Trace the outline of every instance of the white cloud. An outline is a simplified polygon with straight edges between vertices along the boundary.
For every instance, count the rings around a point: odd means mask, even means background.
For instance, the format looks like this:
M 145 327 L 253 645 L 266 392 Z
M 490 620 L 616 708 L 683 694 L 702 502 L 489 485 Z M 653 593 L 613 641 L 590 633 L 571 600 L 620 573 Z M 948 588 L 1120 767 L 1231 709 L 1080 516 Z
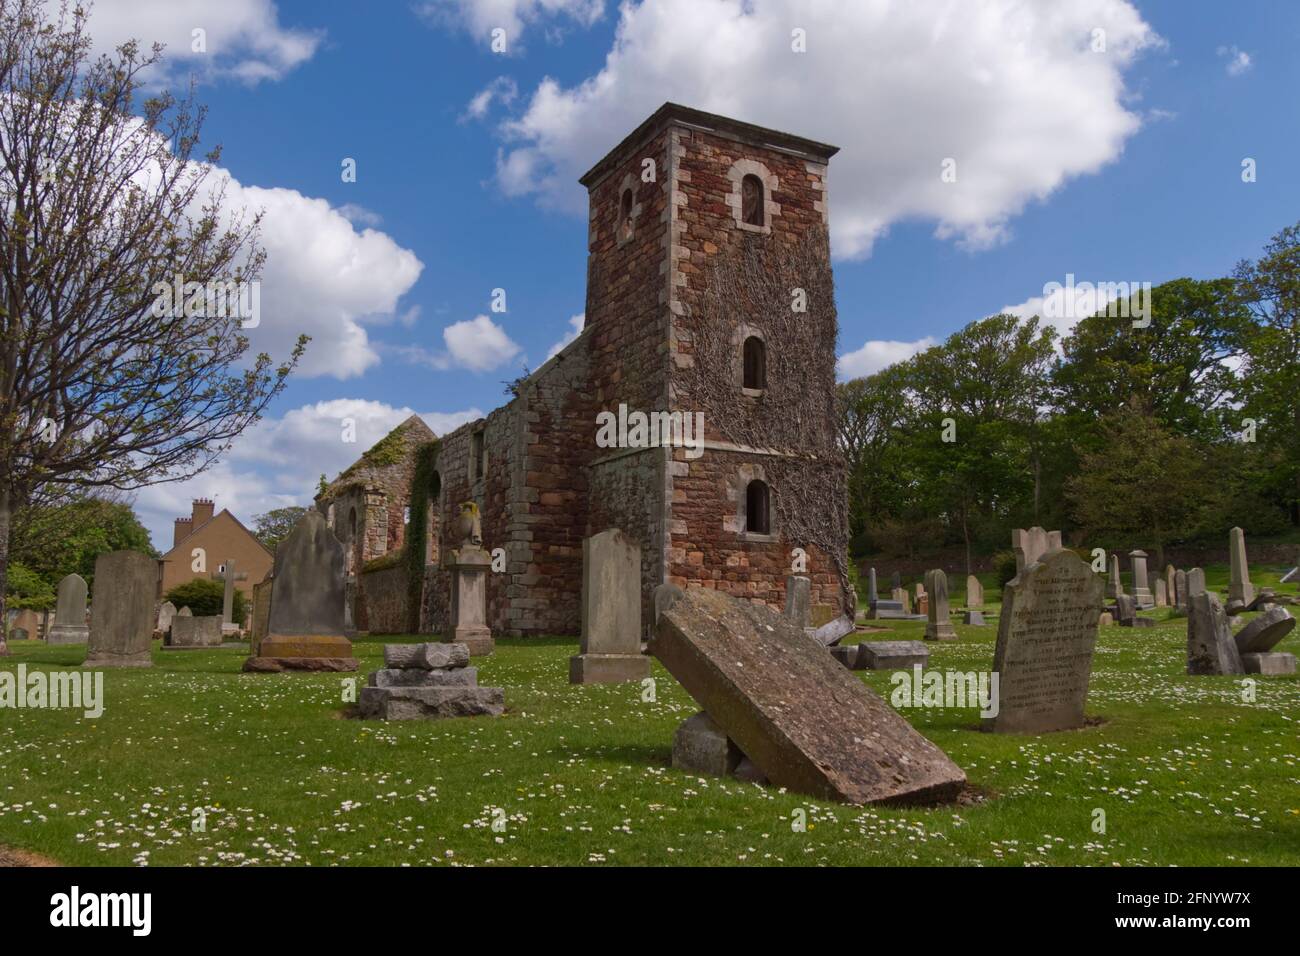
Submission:
M 260 241 L 267 253 L 261 286 L 261 319 L 258 327 L 246 330 L 254 351 L 264 350 L 277 359 L 287 355 L 300 332 L 313 337 L 297 373 L 303 377 L 331 376 L 343 380 L 361 374 L 381 360 L 363 325 L 368 321 L 379 324 L 390 322 L 401 298 L 414 285 L 424 267 L 416 255 L 383 233 L 369 227 L 357 232 L 341 210 L 291 189 L 244 186 L 230 178 L 226 188 L 227 209 L 264 210 Z
M 281 506 L 310 506 L 321 474 L 331 480 L 366 450 L 414 412 L 410 407 L 394 407 L 378 401 L 342 398 L 314 403 L 290 410 L 279 418 L 265 418 L 236 439 L 230 451 L 210 470 L 188 481 L 147 487 L 138 493 L 134 509 L 153 536 L 153 545 L 163 552 L 172 545 L 173 518 L 189 515 L 192 498 L 212 497 L 218 511 L 226 507 L 252 529 L 253 516 Z M 436 434 L 441 435 L 484 415 L 478 408 L 449 413 L 431 412 L 418 413 Z M 355 420 L 356 442 L 343 442 L 344 418 Z
M 912 342 L 885 340 L 869 340 L 859 349 L 839 357 L 837 361 L 837 378 L 842 381 L 868 376 L 907 359 L 938 344 L 937 339 L 927 336 Z
M 1042 326 L 1051 326 L 1063 338 L 1071 333 L 1080 319 L 1091 316 L 1105 309 L 1120 297 L 1117 285 L 1138 286 L 1138 283 L 1093 282 L 1073 277 L 1063 277 L 1045 285 L 1043 294 L 1031 297 L 1020 304 L 1003 306 L 998 312 L 1013 315 L 1023 320 L 1038 316 Z
M 494 101 L 507 107 L 514 102 L 518 94 L 518 88 L 516 83 L 511 77 L 501 76 L 496 78 L 473 97 L 467 105 L 466 112 L 461 119 L 481 119 L 485 117 Z
M 526 27 L 531 28 L 546 19 L 563 16 L 585 27 L 591 26 L 603 16 L 605 0 L 424 0 L 415 6 L 416 13 L 431 23 L 450 25 L 465 29 L 480 43 L 487 47 L 492 41 L 492 31 L 499 28 L 505 31 L 506 47 L 504 52 L 509 54 L 519 53 L 523 48 L 521 41 Z M 545 31 L 549 42 L 557 42 L 563 32 L 548 26 Z
M 568 321 L 571 331 L 565 333 L 564 337 L 550 348 L 547 355 L 548 360 L 557 354 L 580 335 L 585 325 L 585 312 L 571 317 Z
M 420 345 L 385 346 L 385 351 L 413 364 L 424 365 L 437 370 L 446 370 L 459 367 L 478 372 L 488 371 L 507 364 L 522 356 L 522 348 L 485 314 L 481 314 L 472 319 L 456 322 L 443 329 L 444 350 L 432 350 Z
M 1240 49 L 1235 45 L 1221 46 L 1216 50 L 1218 57 L 1227 59 L 1225 70 L 1230 77 L 1239 77 L 1251 69 L 1253 65 L 1253 60 L 1249 53 Z
M 812 5 L 796 0 L 657 0 L 653 3 L 628 1 L 621 6 L 616 38 L 600 71 L 572 88 L 546 77 L 530 96 L 521 115 L 500 125 L 505 145 L 497 160 L 497 182 L 506 195 L 534 194 L 542 204 L 582 212 L 587 199 L 574 180 L 664 102 L 670 100 L 840 145 L 843 151 L 831 163 L 831 226 L 837 257 L 863 257 L 891 224 L 909 217 L 934 221 L 937 235 L 979 248 L 1005 239 L 1009 221 L 1031 201 L 1043 199 L 1072 178 L 1095 172 L 1116 159 L 1142 119 L 1127 109 L 1124 72 L 1141 50 L 1163 44 L 1128 0 L 1075 0 L 1068 4 L 1031 4 L 1013 0 L 879 0 L 869 3 Z M 791 52 L 791 28 L 807 30 L 807 53 Z M 941 182 L 941 163 L 949 156 L 957 161 L 957 183 Z M 1089 40 L 1098 26 L 1107 32 L 1107 53 L 1093 53 Z
M 374 228 L 382 224 L 382 216 L 377 213 L 358 204 L 346 203 L 336 208 L 337 212 L 355 226 L 366 228 Z
M 230 77 L 248 83 L 278 79 L 313 56 L 324 39 L 323 31 L 282 26 L 274 0 L 101 0 L 95 0 L 88 19 L 88 30 L 94 42 L 94 54 L 109 52 L 127 39 L 136 39 L 145 51 L 156 41 L 165 44 L 163 67 L 166 74 L 156 79 L 182 79 L 192 72 L 208 78 Z M 205 49 L 196 51 L 195 29 L 205 31 L 201 41 Z

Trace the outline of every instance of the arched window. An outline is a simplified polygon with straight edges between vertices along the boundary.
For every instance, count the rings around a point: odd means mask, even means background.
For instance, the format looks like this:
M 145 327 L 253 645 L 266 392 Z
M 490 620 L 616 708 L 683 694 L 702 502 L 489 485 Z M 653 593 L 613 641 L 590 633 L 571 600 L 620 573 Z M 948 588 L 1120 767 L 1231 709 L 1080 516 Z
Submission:
M 633 208 L 634 202 L 633 191 L 629 188 L 625 188 L 621 195 L 619 212 L 618 231 L 619 237 L 625 240 L 631 236 L 633 227 Z
M 742 211 L 742 221 L 747 224 L 760 227 L 764 225 L 764 205 L 763 184 L 757 175 L 748 174 L 743 177 L 741 185 Z
M 743 387 L 747 389 L 761 390 L 766 388 L 766 350 L 764 341 L 756 336 L 750 336 L 743 342 Z
M 764 481 L 755 479 L 749 482 L 746 488 L 746 532 L 757 534 L 770 534 L 770 497 L 768 485 Z

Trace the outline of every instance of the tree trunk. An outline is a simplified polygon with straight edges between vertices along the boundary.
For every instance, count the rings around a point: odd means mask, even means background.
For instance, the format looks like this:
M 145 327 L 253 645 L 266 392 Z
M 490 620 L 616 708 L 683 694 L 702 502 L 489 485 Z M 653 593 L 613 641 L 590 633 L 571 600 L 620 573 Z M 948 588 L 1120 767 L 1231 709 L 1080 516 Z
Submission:
M 5 598 L 7 583 L 7 573 L 11 516 L 11 497 L 8 489 L 4 488 L 0 490 L 0 657 L 9 656 L 10 652 L 7 645 L 7 608 Z

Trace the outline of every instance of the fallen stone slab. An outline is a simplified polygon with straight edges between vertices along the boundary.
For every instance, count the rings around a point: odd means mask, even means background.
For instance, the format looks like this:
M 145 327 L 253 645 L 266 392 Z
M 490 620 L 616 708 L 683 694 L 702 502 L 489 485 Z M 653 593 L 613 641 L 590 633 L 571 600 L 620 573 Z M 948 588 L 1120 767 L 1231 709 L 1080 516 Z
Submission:
M 1238 651 L 1242 654 L 1268 652 L 1295 628 L 1296 621 L 1284 607 L 1274 606 L 1264 611 L 1237 631 L 1234 638 Z
M 923 641 L 872 641 L 859 644 L 862 668 L 877 670 L 907 670 L 918 664 L 924 666 L 928 664 L 930 650 Z
M 860 644 L 851 645 L 838 645 L 829 648 L 831 655 L 843 666 L 851 670 L 860 670 L 865 666 L 861 663 Z
M 376 670 L 369 675 L 367 685 L 374 687 L 444 686 L 477 686 L 477 667 L 459 667 L 447 670 L 399 669 L 392 668 Z
M 775 786 L 853 804 L 876 802 L 929 803 L 955 799 L 966 783 L 965 773 L 937 747 L 829 655 L 825 648 L 770 608 L 701 587 L 683 591 L 669 584 L 656 590 L 657 623 L 649 648 L 718 726 Z
M 809 632 L 814 639 L 824 646 L 832 646 L 836 644 L 845 636 L 854 631 L 854 625 L 852 620 L 848 615 L 835 618 L 818 628 Z
M 415 644 L 387 644 L 384 648 L 385 667 L 391 669 L 410 669 L 437 670 L 466 667 L 470 659 L 469 649 L 465 644 L 459 643 L 427 642 Z
M 1249 674 L 1253 673 L 1266 676 L 1275 675 L 1288 675 L 1296 673 L 1296 658 L 1294 654 L 1283 652 L 1255 652 L 1241 654 L 1244 672 Z
M 500 716 L 504 711 L 504 689 L 499 687 L 445 687 L 363 687 L 359 695 L 358 706 L 361 717 L 389 720 L 430 719 L 479 716 Z
M 273 673 L 285 671 L 348 672 L 358 670 L 358 662 L 357 658 L 329 657 L 259 657 L 247 657 L 242 668 L 243 672 L 260 673 Z

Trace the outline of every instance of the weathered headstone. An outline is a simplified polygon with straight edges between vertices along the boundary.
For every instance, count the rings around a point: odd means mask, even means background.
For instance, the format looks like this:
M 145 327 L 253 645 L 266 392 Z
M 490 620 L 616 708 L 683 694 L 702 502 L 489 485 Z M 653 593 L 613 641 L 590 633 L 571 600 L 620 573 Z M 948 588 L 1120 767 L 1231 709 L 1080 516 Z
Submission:
M 40 615 L 30 608 L 23 608 L 18 610 L 11 623 L 11 630 L 21 629 L 29 636 L 22 639 L 34 639 L 39 636 L 41 625 Z
M 963 624 L 973 626 L 985 626 L 986 622 L 983 612 L 980 610 L 969 609 L 963 612 Z
M 1193 675 L 1243 674 L 1243 665 L 1225 613 L 1216 594 L 1202 591 L 1190 595 L 1187 631 L 1187 674 Z
M 1205 574 L 1203 569 L 1199 568 L 1192 568 L 1187 573 L 1187 603 L 1190 608 L 1190 598 L 1206 592 Z
M 73 573 L 60 580 L 58 587 L 55 622 L 47 636 L 47 644 L 60 645 L 88 642 L 89 627 L 85 624 L 88 586 L 80 575 Z
M 165 645 L 166 649 L 190 649 L 220 647 L 223 639 L 222 617 L 218 615 L 204 616 L 187 616 L 177 615 L 172 621 L 169 639 Z
M 1130 558 L 1133 578 L 1134 596 L 1139 609 L 1148 609 L 1155 606 L 1154 596 L 1149 585 L 1149 576 L 1147 564 L 1147 553 L 1139 549 L 1130 552 Z
M 928 620 L 930 603 L 928 594 L 920 593 L 917 598 L 916 610 L 918 615 L 924 617 Z
M 1188 606 L 1188 575 L 1186 571 L 1182 570 L 1178 570 L 1175 575 L 1176 579 L 1174 593 L 1175 597 L 1174 606 L 1185 611 Z
M 1226 610 L 1228 614 L 1235 614 L 1249 605 L 1255 600 L 1255 589 L 1250 581 L 1244 532 L 1240 527 L 1233 527 L 1229 534 L 1230 580 Z
M 1033 564 L 1044 554 L 1061 549 L 1061 531 L 1048 532 L 1037 526 L 1027 530 L 1018 529 L 1012 530 L 1012 543 L 1016 558 L 1018 575 L 1028 566 Z
M 1289 675 L 1297 673 L 1297 662 L 1294 654 L 1283 652 L 1261 652 L 1242 654 L 1243 672 L 1249 674 L 1258 674 L 1265 676 Z
M 855 804 L 883 801 L 916 803 L 953 799 L 965 785 L 965 774 L 939 749 L 831 657 L 823 647 L 767 607 L 704 588 L 682 591 L 666 584 L 667 598 L 656 597 L 656 606 L 661 608 L 650 649 L 719 727 L 775 786 Z
M 323 514 L 312 508 L 299 519 L 290 533 L 277 547 L 273 572 L 275 583 L 271 596 L 267 633 L 258 656 L 250 656 L 243 665 L 246 671 L 312 670 L 349 671 L 358 668 L 351 644 L 344 632 L 345 548 L 327 525 Z
M 504 689 L 499 687 L 478 687 L 477 668 L 468 667 L 470 649 L 461 643 L 444 643 L 385 645 L 385 667 L 370 674 L 367 686 L 361 690 L 358 700 L 358 710 L 361 717 L 389 720 L 431 719 L 485 715 L 500 716 L 504 710 Z
M 984 593 L 982 584 L 975 575 L 969 574 L 966 580 L 966 595 L 965 606 L 972 609 L 981 608 L 984 603 Z
M 235 581 L 236 569 L 234 560 L 228 558 L 224 563 L 221 573 L 223 584 L 222 624 L 227 625 L 233 624 L 233 602 L 235 587 Z
M 1132 595 L 1121 594 L 1116 598 L 1115 613 L 1115 618 L 1118 624 L 1123 627 L 1136 628 L 1154 627 L 1156 621 L 1138 616 L 1138 605 L 1136 597 Z
M 639 545 L 619 529 L 610 529 L 584 539 L 583 547 L 580 654 L 570 658 L 569 681 L 576 684 L 638 681 L 650 676 L 650 659 L 641 653 L 641 551 Z M 803 577 L 802 616 L 808 619 L 811 599 L 807 577 Z M 787 617 L 791 612 L 792 575 L 787 581 Z
M 1124 593 L 1122 585 L 1122 580 L 1118 555 L 1113 554 L 1110 556 L 1109 577 L 1106 587 L 1105 596 L 1110 599 L 1114 600 Z
M 159 608 L 157 620 L 156 630 L 161 632 L 165 638 L 170 628 L 177 609 L 171 601 L 165 601 Z
M 100 554 L 96 559 L 91 623 L 85 667 L 152 667 L 153 603 L 158 584 L 158 564 L 154 559 L 138 551 L 124 550 Z
M 995 732 L 1037 734 L 1082 726 L 1103 597 L 1103 583 L 1074 552 L 1059 550 L 1047 553 L 1005 586 L 993 667 L 1000 679 L 998 714 L 984 719 L 984 727 Z
M 253 611 L 250 629 L 250 656 L 256 657 L 261 655 L 261 646 L 268 630 L 273 583 L 273 578 L 269 573 L 265 579 L 253 586 Z
M 786 578 L 784 613 L 787 620 L 801 628 L 809 628 L 811 624 L 812 603 L 811 592 L 811 580 L 805 575 L 789 574 Z M 639 591 L 639 575 L 636 587 Z
M 1177 572 L 1172 564 L 1167 564 L 1164 574 L 1166 601 L 1166 605 L 1171 607 L 1176 606 L 1176 601 L 1177 589 L 1176 591 Z
M 1168 594 L 1166 582 L 1163 578 L 1157 578 L 1155 582 L 1155 607 L 1165 607 L 1169 606 Z
M 1268 652 L 1295 628 L 1296 621 L 1284 607 L 1273 606 L 1249 622 L 1233 636 L 1240 654 Z
M 957 636 L 949 617 L 949 603 L 946 573 L 941 569 L 935 569 L 925 573 L 925 589 L 928 600 L 927 621 L 924 636 L 926 640 L 956 640 Z
M 874 606 L 878 602 L 879 598 L 877 588 L 876 570 L 873 566 L 868 573 L 868 602 L 870 606 Z

